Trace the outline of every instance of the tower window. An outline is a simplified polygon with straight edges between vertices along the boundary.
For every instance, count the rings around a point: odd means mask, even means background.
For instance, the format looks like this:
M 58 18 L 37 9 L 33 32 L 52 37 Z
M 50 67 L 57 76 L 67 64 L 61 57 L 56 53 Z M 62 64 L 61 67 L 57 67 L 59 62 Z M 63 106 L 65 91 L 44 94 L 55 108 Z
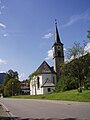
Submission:
M 40 86 L 40 80 L 38 76 L 37 78 L 37 87 L 39 90 Z
M 60 51 L 58 51 L 58 55 L 60 58 L 61 54 Z

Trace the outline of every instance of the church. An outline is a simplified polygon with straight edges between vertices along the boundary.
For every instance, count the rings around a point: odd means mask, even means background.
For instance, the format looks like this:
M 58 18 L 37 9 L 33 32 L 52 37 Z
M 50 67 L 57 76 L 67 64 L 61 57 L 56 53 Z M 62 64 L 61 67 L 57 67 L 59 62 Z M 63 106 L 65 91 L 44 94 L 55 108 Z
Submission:
M 64 54 L 63 47 L 63 43 L 61 43 L 61 42 L 57 26 L 57 22 L 55 22 L 55 33 L 54 44 L 52 45 L 53 55 L 54 67 L 50 67 L 46 61 L 43 61 L 43 62 L 38 68 L 35 72 L 36 74 L 32 79 L 30 82 L 30 95 L 34 95 L 45 94 L 54 92 L 55 90 L 56 83 L 57 83 L 61 74 L 61 65 L 64 61 Z

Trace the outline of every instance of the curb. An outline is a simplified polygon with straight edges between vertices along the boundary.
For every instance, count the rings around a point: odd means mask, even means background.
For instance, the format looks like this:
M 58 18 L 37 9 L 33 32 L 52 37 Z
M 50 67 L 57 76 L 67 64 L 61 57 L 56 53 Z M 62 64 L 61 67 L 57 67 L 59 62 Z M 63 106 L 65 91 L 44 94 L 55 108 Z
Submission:
M 8 115 L 6 116 L 10 118 L 10 120 L 17 120 L 14 116 L 3 103 L 0 102 L 0 104 L 4 110 L 4 112 Z

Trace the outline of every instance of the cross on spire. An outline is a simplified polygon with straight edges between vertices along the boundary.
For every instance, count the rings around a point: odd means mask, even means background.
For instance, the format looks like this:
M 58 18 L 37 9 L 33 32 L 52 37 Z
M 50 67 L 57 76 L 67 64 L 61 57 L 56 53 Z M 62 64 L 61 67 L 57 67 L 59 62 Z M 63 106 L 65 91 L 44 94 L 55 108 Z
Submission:
M 57 19 L 55 19 L 55 24 L 57 27 Z

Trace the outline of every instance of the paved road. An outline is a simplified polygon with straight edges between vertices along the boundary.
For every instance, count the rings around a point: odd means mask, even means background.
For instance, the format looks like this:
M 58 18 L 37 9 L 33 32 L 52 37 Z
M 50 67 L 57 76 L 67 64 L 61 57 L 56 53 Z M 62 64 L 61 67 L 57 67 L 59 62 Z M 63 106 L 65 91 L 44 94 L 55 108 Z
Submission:
M 72 120 L 90 120 L 90 103 L 85 103 L 73 102 L 57 101 L 53 101 L 37 100 L 21 99 L 6 99 L 4 98 L 0 100 L 0 102 L 4 104 L 9 110 L 13 115 L 13 116 L 17 117 L 26 118 L 31 118 L 35 119 L 37 118 L 42 119 L 40 118 L 47 119 L 52 118 L 53 120 L 55 119 Z

